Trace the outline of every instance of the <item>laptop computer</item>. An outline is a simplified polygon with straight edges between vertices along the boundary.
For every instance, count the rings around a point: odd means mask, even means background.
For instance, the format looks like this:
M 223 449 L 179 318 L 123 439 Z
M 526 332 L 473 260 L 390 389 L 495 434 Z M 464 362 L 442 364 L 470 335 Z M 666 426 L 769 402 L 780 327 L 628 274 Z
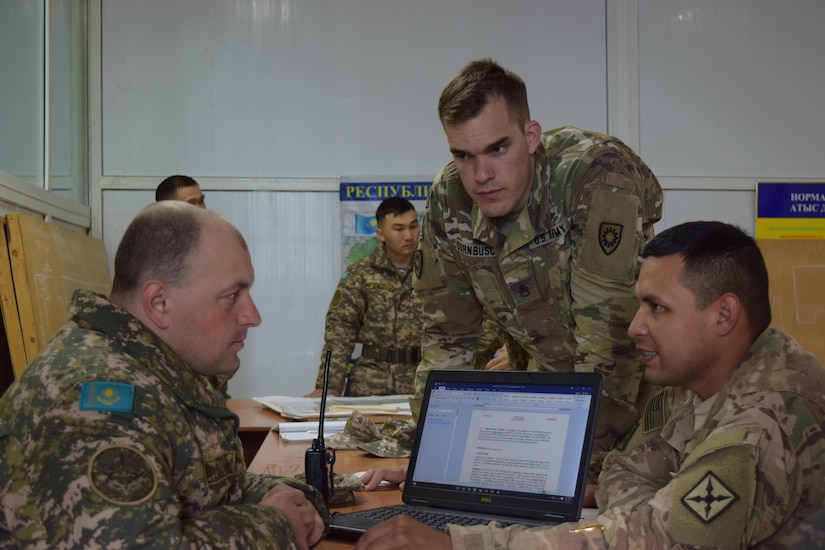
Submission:
M 551 525 L 580 519 L 603 377 L 596 373 L 562 373 L 526 371 L 434 370 L 428 376 L 402 498 L 405 504 L 343 514 L 334 512 L 330 518 L 330 537 L 355 538 L 372 526 L 399 513 L 405 513 L 438 528 L 445 528 L 445 523 L 482 524 L 495 520 L 504 524 Z M 447 516 L 437 520 L 422 519 L 422 515 Z

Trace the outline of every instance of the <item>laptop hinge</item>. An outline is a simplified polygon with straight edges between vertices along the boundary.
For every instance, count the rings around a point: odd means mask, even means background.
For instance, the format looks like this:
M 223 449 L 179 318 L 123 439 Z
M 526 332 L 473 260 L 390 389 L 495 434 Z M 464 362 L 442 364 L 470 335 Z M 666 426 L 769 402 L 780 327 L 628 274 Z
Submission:
M 545 514 L 544 516 L 544 520 L 548 522 L 555 523 L 563 523 L 567 521 L 563 516 L 556 514 Z

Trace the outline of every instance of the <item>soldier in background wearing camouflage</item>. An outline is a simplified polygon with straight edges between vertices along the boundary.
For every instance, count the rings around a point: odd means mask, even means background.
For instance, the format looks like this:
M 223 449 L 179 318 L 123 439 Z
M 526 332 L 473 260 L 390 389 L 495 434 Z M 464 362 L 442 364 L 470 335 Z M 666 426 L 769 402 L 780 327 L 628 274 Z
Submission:
M 114 283 L 111 299 L 78 289 L 70 307 L 71 318 L 0 399 L 0 547 L 77 548 L 307 548 L 319 541 L 324 531 L 327 512 L 319 492 L 292 479 L 246 473 L 237 420 L 209 379 L 216 374 L 233 374 L 248 331 L 262 320 L 249 293 L 254 274 L 248 249 L 240 232 L 216 214 L 176 201 L 165 201 L 145 208 L 127 229 L 116 254 Z
M 382 244 L 374 252 L 350 265 L 339 282 L 326 315 L 325 346 L 314 390 L 307 397 L 320 397 L 323 380 L 326 349 L 332 350 L 329 381 L 329 394 L 353 396 L 407 394 L 412 393 L 415 370 L 420 359 L 420 350 L 422 326 L 422 308 L 420 299 L 412 293 L 412 277 L 408 269 L 419 240 L 420 228 L 416 212 L 411 202 L 399 197 L 384 199 L 376 211 L 377 235 Z M 360 342 L 363 346 L 360 356 L 352 367 L 347 378 L 347 371 L 355 345 Z
M 648 401 L 642 418 L 631 433 L 606 458 L 598 486 L 599 517 L 552 528 L 499 527 L 496 523 L 472 527 L 451 526 L 449 535 L 426 528 L 407 517 L 396 518 L 363 535 L 357 549 L 402 548 L 398 541 L 412 540 L 411 547 L 485 550 L 551 548 L 783 548 L 816 540 L 816 516 L 810 516 L 825 504 L 825 367 L 787 335 L 769 327 L 771 319 L 767 269 L 755 241 L 738 228 L 719 222 L 691 222 L 665 230 L 648 244 L 635 292 L 642 304 L 629 327 L 650 383 L 667 386 Z
M 155 198 L 157 202 L 167 200 L 177 200 L 185 202 L 201 208 L 206 208 L 205 203 L 205 197 L 197 181 L 191 177 L 184 175 L 174 175 L 166 178 L 158 185 L 155 194 Z
M 616 138 L 568 127 L 542 133 L 540 124 L 530 118 L 524 81 L 488 59 L 470 63 L 443 89 L 438 110 L 454 160 L 441 171 L 431 189 L 422 226 L 422 239 L 413 264 L 415 289 L 423 299 L 426 318 L 422 346 L 423 358 L 416 375 L 416 397 L 420 396 L 430 369 L 472 368 L 485 317 L 505 330 L 530 357 L 529 369 L 601 372 L 605 377 L 605 393 L 591 468 L 591 483 L 595 482 L 603 454 L 631 428 L 637 417 L 636 401 L 642 376 L 638 360 L 632 356 L 626 328 L 638 304 L 632 290 L 638 270 L 638 257 L 661 213 L 662 191 L 655 177 L 638 156 Z M 410 401 L 416 413 L 420 400 Z

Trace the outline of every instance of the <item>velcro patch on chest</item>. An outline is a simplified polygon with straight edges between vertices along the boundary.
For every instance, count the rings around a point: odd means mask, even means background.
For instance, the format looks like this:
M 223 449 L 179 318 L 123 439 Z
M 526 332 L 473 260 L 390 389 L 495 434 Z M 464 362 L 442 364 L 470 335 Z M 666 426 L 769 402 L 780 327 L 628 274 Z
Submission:
M 235 471 L 237 454 L 234 452 L 225 452 L 214 457 L 214 458 L 204 461 L 204 465 L 206 478 L 209 485 L 213 485 L 233 475 Z
M 661 391 L 649 399 L 645 407 L 643 420 L 644 426 L 644 433 L 648 433 L 659 430 L 662 428 L 667 418 L 667 397 L 668 393 L 665 391 Z
M 497 252 L 495 248 L 487 245 L 475 242 L 471 242 L 457 241 L 455 244 L 456 250 L 463 256 L 475 258 L 491 258 L 495 257 Z

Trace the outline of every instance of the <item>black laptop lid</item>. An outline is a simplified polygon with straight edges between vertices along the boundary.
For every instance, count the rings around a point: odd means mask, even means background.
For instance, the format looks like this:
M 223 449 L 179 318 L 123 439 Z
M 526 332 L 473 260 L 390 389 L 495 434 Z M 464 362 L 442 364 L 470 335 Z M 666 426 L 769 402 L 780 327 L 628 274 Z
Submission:
M 593 373 L 560 373 L 528 371 L 435 370 L 429 373 L 403 495 L 404 502 L 459 510 L 530 518 L 540 521 L 576 521 L 580 515 L 602 384 L 601 375 Z

